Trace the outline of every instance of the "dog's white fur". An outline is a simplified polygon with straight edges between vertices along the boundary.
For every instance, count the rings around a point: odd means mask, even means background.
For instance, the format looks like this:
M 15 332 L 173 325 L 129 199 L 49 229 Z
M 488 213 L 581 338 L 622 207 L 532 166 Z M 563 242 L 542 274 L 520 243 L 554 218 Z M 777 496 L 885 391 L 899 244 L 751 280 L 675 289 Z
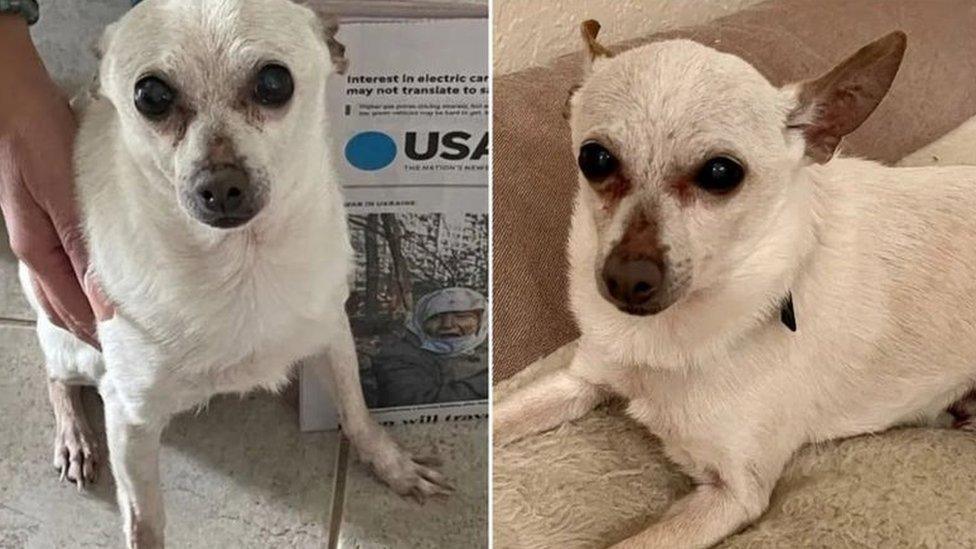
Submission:
M 801 109 L 798 85 L 777 89 L 742 59 L 687 41 L 663 41 L 611 57 L 596 55 L 590 74 L 572 100 L 573 146 L 596 136 L 612 142 L 636 189 L 608 214 L 588 182 L 581 176 L 569 242 L 570 300 L 582 334 L 577 353 L 568 369 L 537 381 L 500 402 L 494 413 L 495 443 L 503 444 L 582 416 L 611 392 L 629 400 L 628 412 L 662 440 L 667 453 L 696 483 L 695 489 L 644 531 L 620 544 L 632 547 L 702 547 L 712 545 L 757 518 L 765 509 L 782 468 L 802 444 L 884 430 L 900 423 L 932 420 L 976 383 L 976 238 L 972 229 L 976 213 L 976 167 L 894 168 L 842 156 L 820 164 L 807 157 L 804 133 L 787 127 Z M 688 286 L 674 305 L 651 317 L 626 315 L 601 296 L 595 274 L 636 207 L 655 212 L 669 261 L 686 263 Z M 731 198 L 696 195 L 694 204 L 683 207 L 663 190 L 669 177 L 717 152 L 731 152 L 747 165 L 747 179 Z M 794 334 L 779 321 L 779 306 L 791 291 L 799 329 Z
M 52 399 L 58 412 L 84 413 L 64 395 L 64 383 L 95 383 L 104 401 L 109 452 L 129 546 L 154 547 L 163 545 L 164 517 L 159 486 L 158 457 L 160 432 L 173 414 L 204 403 L 216 393 L 282 388 L 296 360 L 307 359 L 333 389 L 344 418 L 344 429 L 365 461 L 398 492 L 421 498 L 446 491 L 443 476 L 406 455 L 368 415 L 361 392 L 353 341 L 344 309 L 353 262 L 343 203 L 329 154 L 324 86 L 337 45 L 328 42 L 335 25 L 325 25 L 309 10 L 285 0 L 147 0 L 105 31 L 96 97 L 83 114 L 76 152 L 77 186 L 93 272 L 116 307 L 114 318 L 98 323 L 101 355 L 39 314 L 37 330 L 53 385 Z M 214 229 L 192 218 L 178 199 L 216 134 L 231 143 L 248 172 L 267 186 L 267 206 L 245 226 L 231 230 Z M 133 106 L 133 84 L 147 72 L 165 73 L 193 112 L 182 134 L 149 123 Z M 258 112 L 238 101 L 256 67 L 273 60 L 289 67 L 296 89 L 288 105 L 272 112 Z M 89 435 L 76 428 L 71 440 L 89 445 L 57 449 L 58 455 L 74 463 L 92 459 Z M 37 311 L 29 273 L 21 266 L 21 280 Z M 78 482 L 91 479 L 73 470 Z

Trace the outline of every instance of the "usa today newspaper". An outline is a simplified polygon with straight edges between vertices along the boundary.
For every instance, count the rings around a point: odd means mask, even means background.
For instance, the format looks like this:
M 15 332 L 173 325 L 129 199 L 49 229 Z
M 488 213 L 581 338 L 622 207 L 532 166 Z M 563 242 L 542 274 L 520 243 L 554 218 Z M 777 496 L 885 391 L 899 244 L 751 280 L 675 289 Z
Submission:
M 330 82 L 329 99 L 335 160 L 349 215 L 349 231 L 356 254 L 355 278 L 347 308 L 355 337 L 364 394 L 374 416 L 383 424 L 441 423 L 487 417 L 488 373 L 488 119 L 488 18 L 453 18 L 426 20 L 391 20 L 360 18 L 342 21 L 337 39 L 346 45 L 349 70 Z M 330 397 L 313 372 L 302 371 L 300 382 L 300 417 L 302 430 L 332 429 L 342 422 Z

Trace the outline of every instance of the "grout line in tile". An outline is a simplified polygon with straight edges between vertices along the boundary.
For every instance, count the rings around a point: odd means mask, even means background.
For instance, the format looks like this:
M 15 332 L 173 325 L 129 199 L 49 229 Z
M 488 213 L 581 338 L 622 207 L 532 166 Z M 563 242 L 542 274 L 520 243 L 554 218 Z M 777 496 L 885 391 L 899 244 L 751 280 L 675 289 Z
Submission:
M 328 536 L 329 549 L 338 549 L 339 536 L 344 508 L 346 477 L 348 471 L 349 455 L 349 443 L 347 438 L 340 432 L 338 437 L 339 439 L 339 452 L 336 465 L 333 488 L 333 498 L 332 502 Z
M 24 319 L 20 318 L 16 318 L 0 317 L 0 327 L 30 328 L 34 328 L 37 323 L 33 320 Z

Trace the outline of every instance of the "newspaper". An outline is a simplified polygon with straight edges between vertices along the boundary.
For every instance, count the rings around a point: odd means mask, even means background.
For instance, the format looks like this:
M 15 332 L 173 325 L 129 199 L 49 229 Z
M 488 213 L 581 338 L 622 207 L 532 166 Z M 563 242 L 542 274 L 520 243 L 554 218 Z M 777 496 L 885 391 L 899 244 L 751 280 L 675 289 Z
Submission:
M 360 19 L 342 24 L 338 38 L 346 47 L 350 70 L 330 81 L 328 97 L 338 175 L 344 190 L 352 242 L 356 253 L 355 280 L 347 307 L 355 338 L 364 394 L 374 416 L 382 423 L 430 423 L 486 417 L 488 386 L 488 105 L 489 99 L 488 22 L 485 18 L 399 21 Z M 300 411 L 302 430 L 331 429 L 342 423 L 331 401 L 312 372 L 301 372 Z

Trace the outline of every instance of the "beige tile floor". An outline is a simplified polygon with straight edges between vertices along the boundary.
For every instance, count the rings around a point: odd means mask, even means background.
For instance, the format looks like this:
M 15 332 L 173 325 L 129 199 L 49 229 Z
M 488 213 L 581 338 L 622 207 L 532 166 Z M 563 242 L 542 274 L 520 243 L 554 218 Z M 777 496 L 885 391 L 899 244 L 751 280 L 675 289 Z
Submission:
M 385 487 L 379 484 L 361 463 L 351 463 L 346 470 L 343 507 L 338 532 L 338 548 L 363 548 L 400 547 L 403 540 L 412 540 L 412 546 L 430 548 L 470 548 L 487 547 L 488 475 L 488 445 L 485 421 L 476 423 L 469 422 L 397 428 L 395 432 L 399 441 L 415 455 L 434 455 L 442 460 L 444 469 L 457 491 L 448 498 L 429 501 L 422 506 L 412 501 L 388 496 Z

